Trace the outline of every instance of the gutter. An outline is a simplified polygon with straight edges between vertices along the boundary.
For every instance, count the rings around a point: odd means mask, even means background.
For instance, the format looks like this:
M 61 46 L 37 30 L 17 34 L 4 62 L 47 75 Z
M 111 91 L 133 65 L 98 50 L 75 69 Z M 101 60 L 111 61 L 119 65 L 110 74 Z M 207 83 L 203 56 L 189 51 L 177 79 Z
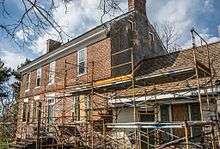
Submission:
M 130 75 L 126 75 L 128 76 L 121 76 L 125 78 L 120 80 L 117 80 L 117 77 L 103 80 L 101 81 L 94 82 L 95 86 L 94 87 L 95 89 L 99 88 L 103 88 L 113 86 L 119 85 L 125 83 L 130 83 L 131 81 Z M 193 68 L 188 67 L 183 69 L 178 69 L 166 72 L 160 73 L 149 75 L 145 75 L 137 77 L 136 78 L 135 80 L 138 81 L 146 80 L 148 79 L 152 79 L 156 77 L 167 76 L 187 72 L 193 71 L 195 69 Z M 90 91 L 92 87 L 91 84 L 92 83 L 88 83 L 83 86 L 69 86 L 67 87 L 67 91 L 68 93 L 72 93 L 81 92 Z M 112 81 L 107 81 L 110 80 Z
M 155 99 L 157 100 L 161 100 L 172 99 L 188 97 L 193 96 L 198 96 L 198 90 L 196 89 L 189 91 L 184 91 L 176 93 L 170 93 L 158 95 L 145 96 L 137 97 L 136 100 L 137 102 L 146 101 L 155 101 Z M 120 98 L 109 100 L 109 103 L 115 105 L 125 103 L 129 103 L 133 102 L 133 98 L 127 97 L 129 98 Z M 207 90 L 208 95 L 210 93 L 211 95 L 212 91 L 212 88 L 207 88 L 207 89 L 202 89 L 200 90 L 203 95 L 207 92 L 205 91 Z M 217 93 L 219 92 L 218 89 L 214 88 L 213 91 L 213 93 Z M 189 102 L 189 100 L 184 101 L 187 102 Z M 194 101 L 193 99 L 192 101 Z
M 28 65 L 24 66 L 24 67 L 19 69 L 20 74 L 21 73 L 25 71 L 27 71 L 32 68 L 32 67 L 41 63 L 45 61 L 48 62 L 48 59 L 51 59 L 57 55 L 61 54 L 62 53 L 67 50 L 69 50 L 74 47 L 75 47 L 84 42 L 88 41 L 88 40 L 96 37 L 101 34 L 106 34 L 106 29 L 102 29 L 102 30 L 83 39 L 75 43 L 64 48 L 62 47 L 57 49 L 56 52 L 52 53 L 49 55 L 41 58 L 41 59 L 34 61 Z M 96 39 L 101 40 L 105 38 L 103 37 L 100 39 L 96 38 Z M 71 52 L 71 53 L 75 51 L 77 51 L 77 49 L 73 49 L 75 50 Z M 84 47 L 87 46 L 86 44 Z M 61 49 L 62 48 L 64 49 Z
M 131 11 L 114 18 L 106 22 L 83 34 L 68 42 L 60 47 L 61 48 L 56 49 L 54 53 L 52 53 L 53 51 L 50 53 L 44 55 L 36 59 L 29 64 L 25 66 L 24 66 L 18 70 L 21 73 L 27 71 L 36 65 L 38 65 L 43 62 L 46 61 L 45 63 L 49 63 L 52 62 L 53 57 L 60 54 L 61 53 L 68 49 L 73 48 L 73 47 L 78 45 L 92 38 L 97 37 L 93 40 L 95 40 L 95 42 L 92 42 L 94 43 L 101 40 L 106 38 L 107 33 L 109 26 L 110 28 L 110 23 L 115 20 L 116 21 L 124 18 L 135 12 L 136 11 Z M 80 40 L 77 42 L 73 44 L 70 43 L 80 38 L 83 38 L 82 40 Z M 105 34 L 105 38 L 101 36 L 97 36 L 101 34 Z M 84 38 L 83 37 L 87 35 L 88 34 L 93 34 L 89 36 L 85 38 Z M 102 30 L 95 33 L 92 33 L 96 31 L 97 30 Z M 78 51 L 76 50 L 78 49 L 73 49 L 75 50 L 70 52 Z M 77 47 L 79 48 L 83 48 L 86 46 L 84 45 L 84 47 Z M 87 46 L 92 43 L 89 43 L 89 44 L 86 45 Z

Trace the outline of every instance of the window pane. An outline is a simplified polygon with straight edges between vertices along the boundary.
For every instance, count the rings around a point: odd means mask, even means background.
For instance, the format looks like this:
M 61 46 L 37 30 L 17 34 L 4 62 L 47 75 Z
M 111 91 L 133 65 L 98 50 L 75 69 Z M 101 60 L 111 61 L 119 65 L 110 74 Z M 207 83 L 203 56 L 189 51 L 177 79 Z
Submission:
M 29 124 L 30 120 L 30 114 L 31 110 L 30 112 L 31 108 L 31 105 L 29 103 L 27 106 L 28 110 L 27 108 L 27 121 Z
M 73 96 L 73 103 L 72 107 L 73 105 L 72 109 L 73 109 L 72 113 L 73 121 L 77 121 L 80 120 L 80 109 L 79 100 L 79 96 Z
M 170 106 L 168 105 L 162 105 L 161 104 L 160 109 L 161 122 L 170 122 L 170 109 L 169 111 Z M 171 133 L 171 129 L 161 129 L 165 132 L 161 132 L 161 137 L 162 135 L 161 140 L 164 140 L 162 141 L 167 142 L 172 139 L 170 135 L 167 134 L 170 133 Z
M 37 108 L 36 101 L 33 101 L 33 108 L 32 121 L 35 122 L 36 122 L 37 114 Z
M 48 101 L 48 122 L 49 124 L 53 123 L 54 119 L 54 115 L 55 107 L 54 109 L 55 99 L 53 98 L 49 98 Z
M 50 125 L 53 121 L 53 106 L 52 105 L 48 105 L 48 122 Z
M 27 74 L 25 82 L 25 90 L 28 90 L 29 89 L 30 79 L 30 74 Z
M 41 77 L 41 68 L 39 69 L 37 69 L 37 77 Z
M 161 105 L 160 108 L 161 112 L 160 110 L 161 114 L 161 121 L 164 122 L 169 122 L 170 121 L 169 116 L 170 118 L 169 113 L 169 105 Z
M 36 86 L 40 86 L 40 78 L 37 78 Z
M 81 62 L 80 64 L 79 62 L 79 74 L 84 74 L 85 72 L 85 62 Z
M 80 50 L 79 53 L 78 57 L 79 55 L 79 62 L 81 62 L 85 61 L 85 50 Z
M 77 66 L 78 71 L 77 69 L 78 74 L 84 74 L 86 71 L 86 65 L 85 67 L 86 63 L 86 49 L 84 49 L 79 51 L 78 52 L 78 57 L 77 61 L 78 59 L 77 63 L 78 67 Z
M 37 74 L 36 81 L 36 85 L 37 87 L 40 86 L 41 76 L 41 68 L 39 69 L 37 69 Z
M 195 104 L 190 104 L 190 108 L 191 112 L 190 110 L 191 117 L 191 121 L 199 121 L 201 120 L 200 109 L 199 104 L 193 103 Z M 192 126 L 192 135 L 195 137 L 191 140 L 194 142 L 200 142 L 201 138 L 202 128 L 201 126 Z
M 26 113 L 27 115 L 28 103 L 25 102 L 23 105 L 23 111 L 22 118 L 24 123 L 27 119 L 27 117 Z
M 55 79 L 54 81 L 55 77 L 55 63 L 56 65 L 55 61 L 51 63 L 50 62 L 49 69 L 49 76 L 48 83 L 50 84 L 54 83 Z

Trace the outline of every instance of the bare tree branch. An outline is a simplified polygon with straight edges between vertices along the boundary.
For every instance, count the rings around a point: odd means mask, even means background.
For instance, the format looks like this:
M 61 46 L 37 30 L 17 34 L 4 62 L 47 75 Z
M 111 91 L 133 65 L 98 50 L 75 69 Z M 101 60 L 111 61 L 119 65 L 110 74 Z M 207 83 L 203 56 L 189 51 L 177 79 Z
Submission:
M 21 4 L 22 11 L 21 15 L 16 18 L 16 20 L 10 20 L 10 23 L 4 25 L 1 21 L 0 24 L 0 32 L 1 32 L 8 37 L 10 37 L 17 45 L 21 46 L 33 44 L 33 41 L 39 36 L 41 36 L 45 34 L 51 35 L 51 31 L 47 31 L 53 29 L 61 42 L 66 38 L 71 38 L 71 36 L 63 30 L 63 27 L 58 24 L 54 17 L 54 10 L 58 7 L 58 3 L 60 3 L 64 4 L 66 11 L 65 9 L 66 13 L 68 8 L 67 5 L 71 2 L 73 2 L 73 0 L 59 0 L 61 1 L 53 0 L 49 0 L 45 1 L 39 0 L 18 0 L 17 3 Z M 102 11 L 101 23 L 103 23 L 103 19 L 106 15 L 111 16 L 113 16 L 120 11 L 121 12 L 123 13 L 123 10 L 120 8 L 119 3 L 120 5 L 120 0 L 100 0 L 99 3 L 98 9 Z M 0 15 L 10 18 L 9 3 L 10 0 L 0 0 Z M 18 33 L 22 34 L 18 38 Z
M 161 24 L 154 24 L 154 27 L 158 33 L 165 47 L 168 52 L 172 52 L 176 51 L 181 48 L 178 43 L 179 42 L 181 37 L 177 30 L 176 31 L 175 25 L 169 22 L 165 22 Z
M 102 15 L 100 21 L 102 24 L 103 22 L 103 20 L 106 15 L 113 16 L 119 11 L 123 13 L 125 12 L 120 8 L 119 4 L 120 6 L 120 1 L 118 0 L 100 0 L 100 2 L 98 8 L 98 9 L 102 11 Z

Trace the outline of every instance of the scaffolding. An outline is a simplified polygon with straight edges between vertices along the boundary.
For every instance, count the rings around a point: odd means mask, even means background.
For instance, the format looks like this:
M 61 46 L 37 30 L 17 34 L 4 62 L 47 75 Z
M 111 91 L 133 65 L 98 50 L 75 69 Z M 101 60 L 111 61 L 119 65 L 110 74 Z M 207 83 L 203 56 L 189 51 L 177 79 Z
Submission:
M 89 62 L 87 68 L 91 70 L 91 74 L 87 76 L 86 81 L 75 80 L 75 86 L 68 86 L 68 72 L 74 69 L 78 66 L 65 60 L 64 77 L 60 89 L 56 94 L 55 101 L 48 101 L 49 97 L 45 94 L 43 100 L 39 102 L 37 109 L 37 119 L 33 122 L 27 122 L 28 126 L 20 126 L 20 130 L 21 138 L 32 145 L 38 149 L 52 147 L 71 148 L 89 148 L 96 149 L 100 148 L 125 149 L 156 148 L 160 149 L 165 148 L 211 148 L 216 149 L 220 147 L 219 124 L 217 105 L 217 98 L 215 98 L 213 81 L 214 75 L 210 55 L 210 46 L 193 28 L 191 31 L 193 48 L 189 50 L 181 52 L 184 63 L 189 64 L 180 67 L 163 69 L 159 71 L 152 66 L 155 71 L 146 75 L 139 76 L 137 70 L 144 62 L 140 62 L 138 65 L 134 65 L 134 48 L 130 47 L 132 68 L 131 73 L 124 76 L 117 77 L 100 80 L 96 80 L 94 72 L 95 61 Z M 195 102 L 199 102 L 200 119 L 192 121 L 187 119 L 180 121 L 163 121 L 159 118 L 160 112 L 160 107 L 163 103 L 170 104 L 180 97 L 189 100 L 195 99 Z M 128 108 L 132 108 L 133 114 L 132 120 L 124 123 L 118 122 L 120 112 Z M 149 108 L 154 116 L 153 122 L 148 122 L 140 121 L 139 112 L 146 114 Z M 51 102 L 51 106 L 56 109 L 52 118 L 48 120 L 48 109 L 50 105 L 48 102 Z M 76 96 L 75 102 L 78 101 L 74 110 L 79 110 L 81 114 L 73 112 L 73 108 L 71 104 L 73 96 Z M 175 60 L 175 53 L 162 56 L 173 63 Z M 164 95 L 169 95 L 170 99 L 165 101 L 158 99 Z M 192 136 L 192 128 L 199 131 L 198 136 Z M 201 44 L 197 47 L 196 36 L 199 40 Z M 86 95 L 82 99 L 77 95 Z M 205 117 L 207 111 L 212 114 Z M 173 132 L 180 132 L 181 135 L 177 135 Z M 155 61 L 161 58 L 157 57 Z

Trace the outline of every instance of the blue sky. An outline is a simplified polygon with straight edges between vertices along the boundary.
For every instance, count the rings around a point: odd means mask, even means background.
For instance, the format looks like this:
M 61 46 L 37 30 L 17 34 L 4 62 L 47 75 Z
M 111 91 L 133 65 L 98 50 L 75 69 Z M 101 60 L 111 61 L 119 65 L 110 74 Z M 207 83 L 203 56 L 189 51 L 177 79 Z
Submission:
M 165 22 L 169 22 L 175 26 L 177 33 L 181 35 L 181 39 L 179 42 L 180 45 L 184 47 L 190 44 L 190 29 L 194 27 L 210 42 L 219 41 L 219 36 L 217 30 L 218 26 L 220 26 L 220 0 L 147 0 L 146 10 L 147 8 L 147 14 L 151 23 L 162 24 Z M 68 10 L 69 11 L 65 12 L 65 6 L 60 2 L 56 10 L 54 10 L 53 14 L 58 23 L 62 26 L 65 31 L 69 33 L 73 38 L 92 28 L 100 24 L 100 20 L 101 12 L 97 8 L 100 0 L 75 0 L 68 5 Z M 26 59 L 26 58 L 33 59 L 45 53 L 46 49 L 46 40 L 49 38 L 56 38 L 56 36 L 52 37 L 48 35 L 43 35 L 34 39 L 35 45 L 29 45 L 22 48 L 17 46 L 10 38 L 6 38 L 4 33 L 0 31 L 0 56 L 6 64 L 8 66 L 14 68 Z M 11 14 L 14 14 L 8 18 L 4 18 L 0 15 L 0 24 L 6 24 L 11 22 L 22 14 L 23 9 L 21 4 L 16 0 L 10 0 L 7 7 Z M 121 0 L 121 7 L 126 13 L 127 9 L 127 0 Z M 22 33 L 18 31 L 16 35 L 18 39 L 22 39 L 21 37 Z M 54 29 L 48 28 L 48 32 L 54 32 Z M 106 15 L 105 20 L 110 19 L 110 17 Z M 116 14 L 120 14 L 122 12 L 117 12 Z M 65 41 L 69 40 L 66 37 Z

